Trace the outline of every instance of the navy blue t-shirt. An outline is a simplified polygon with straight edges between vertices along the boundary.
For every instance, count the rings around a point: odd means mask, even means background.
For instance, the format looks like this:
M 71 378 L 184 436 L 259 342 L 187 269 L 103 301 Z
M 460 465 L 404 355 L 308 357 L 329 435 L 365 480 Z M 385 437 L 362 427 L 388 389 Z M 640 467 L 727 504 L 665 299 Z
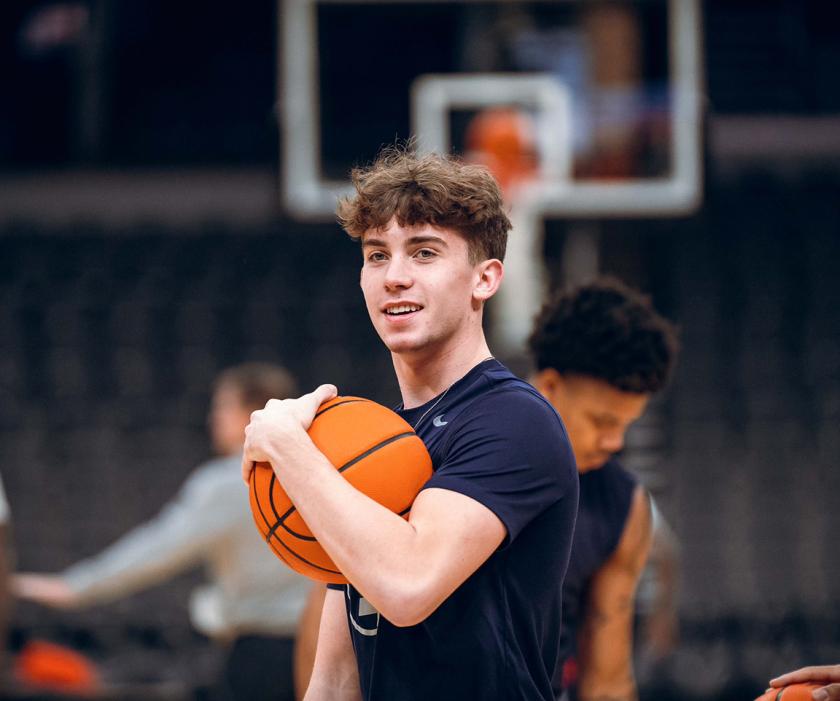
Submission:
M 435 472 L 424 488 L 442 488 L 465 494 L 492 510 L 504 524 L 508 533 L 500 548 L 422 623 L 400 629 L 381 617 L 351 584 L 345 586 L 349 626 L 358 663 L 363 698 L 367 701 L 552 701 L 551 680 L 558 656 L 561 621 L 561 587 L 570 552 L 578 498 L 578 477 L 571 447 L 559 416 L 534 388 L 514 376 L 494 358 L 478 365 L 442 395 L 415 409 L 399 412 L 415 428 L 430 452 Z

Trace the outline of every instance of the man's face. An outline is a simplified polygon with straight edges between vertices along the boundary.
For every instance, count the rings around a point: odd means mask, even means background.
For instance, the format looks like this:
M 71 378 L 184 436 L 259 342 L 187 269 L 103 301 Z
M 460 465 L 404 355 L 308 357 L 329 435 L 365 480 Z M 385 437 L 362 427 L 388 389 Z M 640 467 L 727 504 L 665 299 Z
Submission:
M 360 282 L 369 314 L 377 333 L 392 353 L 402 354 L 442 352 L 481 327 L 481 304 L 494 292 L 500 278 L 501 264 L 496 261 L 486 261 L 476 264 L 470 264 L 467 241 L 456 232 L 427 225 L 403 228 L 393 219 L 384 230 L 371 230 L 362 237 L 363 264 Z M 498 266 L 499 272 L 492 290 L 488 290 L 485 271 L 489 263 Z
M 602 380 L 583 375 L 562 375 L 551 368 L 539 372 L 534 379 L 534 385 L 551 403 L 561 416 L 570 438 L 579 472 L 585 472 L 603 467 L 611 455 L 623 449 L 625 434 L 630 425 L 643 414 L 649 400 L 649 395 L 622 391 Z
M 240 451 L 244 442 L 244 431 L 250 420 L 250 415 L 253 409 L 243 405 L 240 390 L 231 384 L 223 384 L 218 387 L 213 396 L 208 417 L 208 425 L 214 449 L 220 455 L 233 455 Z

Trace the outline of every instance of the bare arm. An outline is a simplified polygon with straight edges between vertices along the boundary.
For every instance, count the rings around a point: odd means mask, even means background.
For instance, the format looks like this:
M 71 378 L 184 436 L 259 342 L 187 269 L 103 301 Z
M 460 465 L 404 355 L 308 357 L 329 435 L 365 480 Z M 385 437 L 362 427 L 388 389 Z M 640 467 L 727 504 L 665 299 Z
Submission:
M 491 510 L 467 496 L 445 489 L 426 489 L 416 498 L 408 522 L 381 506 L 351 486 L 316 448 L 305 431 L 320 404 L 334 394 L 334 388 L 323 386 L 316 392 L 296 400 L 271 401 L 265 410 L 254 413 L 247 431 L 243 470 L 246 477 L 253 461 L 269 461 L 283 486 L 316 537 L 346 577 L 379 612 L 395 626 L 413 625 L 425 619 L 496 550 L 506 535 L 505 526 Z
M 294 660 L 294 683 L 297 700 L 302 698 L 309 684 L 312 672 L 317 645 L 320 620 L 324 604 L 326 589 L 324 585 L 316 583 L 310 591 L 299 622 L 295 639 Z
M 32 573 L 24 573 L 11 574 L 10 581 L 10 589 L 16 597 L 59 609 L 72 608 L 79 605 L 79 597 L 66 581 L 60 575 Z
M 77 563 L 59 574 L 21 573 L 13 577 L 12 586 L 17 596 L 54 607 L 67 608 L 97 604 L 125 596 L 169 578 L 201 561 L 205 554 L 240 518 L 241 508 L 234 497 L 212 480 L 207 481 L 206 472 L 200 469 L 191 475 L 175 497 L 151 519 L 137 526 L 96 555 Z
M 653 599 L 643 621 L 642 636 L 643 644 L 647 652 L 655 660 L 662 660 L 673 650 L 679 639 L 679 626 L 677 612 L 678 578 L 680 554 L 677 538 L 657 508 L 655 502 L 651 499 L 653 534 L 648 566 L 653 578 Z
M 355 655 L 352 646 L 346 614 L 344 595 L 344 591 L 327 589 L 321 616 L 314 666 L 304 701 L 361 701 L 362 697 Z
M 578 639 L 578 658 L 580 670 L 578 684 L 578 698 L 582 701 L 630 701 L 638 698 L 632 667 L 632 628 L 635 591 L 650 548 L 651 538 L 651 520 L 648 496 L 641 487 L 637 487 L 634 493 L 630 511 L 624 531 L 615 552 L 596 573 L 592 579 L 586 611 Z

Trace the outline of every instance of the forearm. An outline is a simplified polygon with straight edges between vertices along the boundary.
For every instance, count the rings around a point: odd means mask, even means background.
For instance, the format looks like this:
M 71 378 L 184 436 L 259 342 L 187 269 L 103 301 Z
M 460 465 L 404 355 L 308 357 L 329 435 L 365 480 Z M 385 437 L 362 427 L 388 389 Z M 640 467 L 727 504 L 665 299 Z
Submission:
M 577 686 L 577 695 L 578 701 L 638 701 L 637 689 L 628 650 L 622 645 L 620 650 L 606 666 L 597 667 L 580 660 L 580 673 Z
M 638 701 L 638 696 L 634 685 L 632 690 L 612 692 L 608 691 L 591 692 L 583 694 L 579 692 L 577 697 L 579 701 Z
M 346 675 L 331 682 L 320 679 L 313 679 L 309 686 L 304 697 L 304 701 L 362 701 L 362 697 L 357 675 Z
M 638 698 L 632 663 L 634 596 L 635 574 L 608 567 L 597 573 L 591 584 L 588 603 L 578 637 L 578 660 L 579 664 L 578 697 L 581 701 L 634 701 Z
M 632 633 L 629 622 L 625 625 L 622 621 L 603 619 L 589 621 L 579 640 L 579 662 L 578 697 L 580 701 L 634 701 L 638 699 L 637 689 L 632 667 Z
M 196 563 L 202 550 L 204 541 L 208 536 L 194 519 L 190 519 L 183 504 L 170 504 L 153 520 L 136 528 L 113 543 L 100 553 L 76 564 L 64 571 L 61 576 L 78 597 L 77 602 L 81 606 L 102 602 L 132 593 L 171 576 Z
M 611 659 L 602 659 L 599 664 L 591 660 L 580 659 L 580 672 L 578 683 L 577 698 L 581 701 L 638 701 L 637 689 L 630 659 L 630 651 L 627 646 L 619 641 L 615 641 L 619 648 L 614 654 L 606 653 Z M 609 649 L 614 649 L 612 643 Z
M 636 587 L 650 548 L 651 532 L 650 512 L 647 494 L 637 487 L 622 536 L 614 553 L 593 576 L 590 582 L 587 609 L 578 641 L 580 673 L 578 685 L 578 694 L 581 701 L 634 701 L 638 698 L 632 663 L 633 621 Z
M 309 685 L 313 669 L 321 617 L 325 600 L 326 590 L 325 585 L 317 584 L 311 588 L 299 622 L 295 637 L 294 660 L 294 682 L 297 700 L 301 698 Z
M 303 701 L 361 701 L 362 697 L 357 664 L 349 632 L 343 592 L 338 590 L 326 590 L 319 628 L 317 647 L 312 675 Z
M 378 504 L 350 485 L 316 448 L 303 431 L 293 439 L 285 441 L 282 448 L 271 460 L 279 480 L 315 536 L 340 569 L 374 607 L 390 619 L 400 613 L 405 599 L 413 597 L 433 573 L 418 554 L 419 537 L 414 527 L 407 521 Z

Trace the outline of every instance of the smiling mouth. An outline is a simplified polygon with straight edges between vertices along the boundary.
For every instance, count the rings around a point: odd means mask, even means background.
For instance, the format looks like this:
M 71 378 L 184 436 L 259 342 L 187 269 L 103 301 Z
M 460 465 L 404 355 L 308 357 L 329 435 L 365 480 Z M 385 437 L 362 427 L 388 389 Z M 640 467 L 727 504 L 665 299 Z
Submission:
M 389 307 L 384 310 L 386 315 L 393 316 L 400 316 L 419 311 L 423 308 L 419 305 L 409 304 L 404 304 L 402 305 L 396 305 Z

